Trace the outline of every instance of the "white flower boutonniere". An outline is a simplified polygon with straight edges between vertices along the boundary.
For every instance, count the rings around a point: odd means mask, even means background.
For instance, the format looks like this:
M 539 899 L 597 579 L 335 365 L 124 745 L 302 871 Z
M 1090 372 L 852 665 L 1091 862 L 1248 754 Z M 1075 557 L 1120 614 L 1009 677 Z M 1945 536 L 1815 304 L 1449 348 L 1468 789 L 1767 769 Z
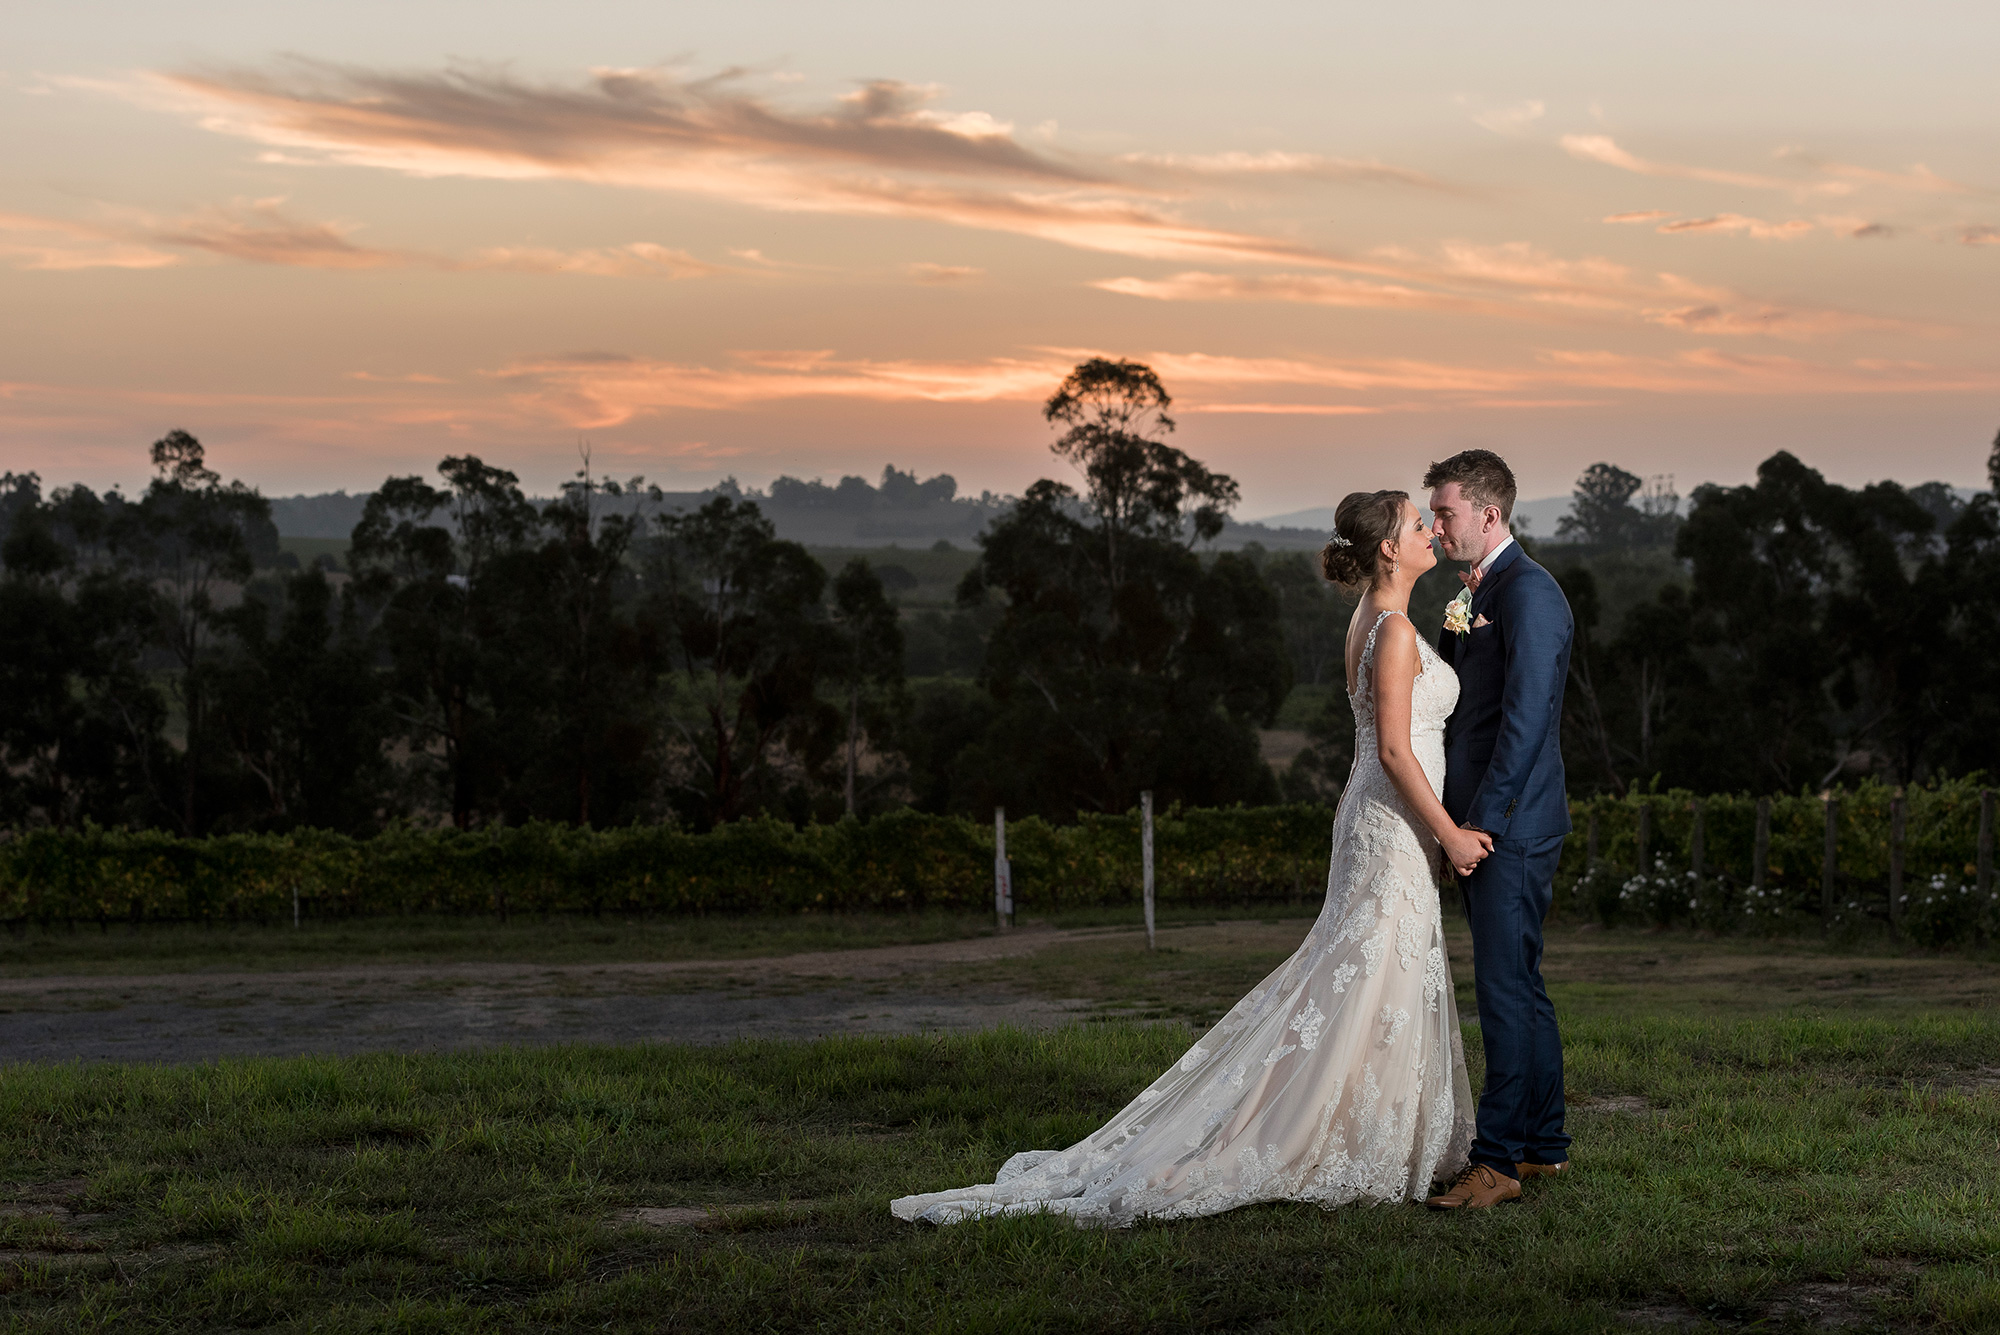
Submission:
M 1446 607 L 1443 620 L 1443 629 L 1463 638 L 1471 629 L 1470 608 L 1472 593 L 1471 589 L 1464 589 Z

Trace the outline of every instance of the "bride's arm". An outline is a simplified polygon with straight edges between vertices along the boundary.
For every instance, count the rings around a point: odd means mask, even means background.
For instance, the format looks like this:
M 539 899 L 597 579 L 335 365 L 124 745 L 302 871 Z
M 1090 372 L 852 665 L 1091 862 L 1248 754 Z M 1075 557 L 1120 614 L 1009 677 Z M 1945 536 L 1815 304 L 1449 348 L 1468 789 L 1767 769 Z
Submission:
M 1410 733 L 1413 687 L 1420 666 L 1415 629 L 1405 617 L 1391 616 L 1380 625 L 1373 663 L 1373 686 L 1380 762 L 1408 807 L 1439 841 L 1454 869 L 1465 875 L 1492 849 L 1492 838 L 1483 832 L 1464 829 L 1452 821 L 1435 794 L 1415 754 Z

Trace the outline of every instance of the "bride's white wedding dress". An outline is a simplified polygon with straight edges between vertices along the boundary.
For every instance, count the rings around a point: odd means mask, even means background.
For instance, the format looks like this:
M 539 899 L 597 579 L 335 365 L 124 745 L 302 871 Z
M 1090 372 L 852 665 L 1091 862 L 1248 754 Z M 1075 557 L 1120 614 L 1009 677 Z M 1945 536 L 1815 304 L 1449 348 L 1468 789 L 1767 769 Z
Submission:
M 1467 1163 L 1475 1110 L 1468 1083 L 1434 877 L 1442 856 L 1399 796 L 1378 758 L 1372 678 L 1375 641 L 1386 612 L 1371 626 L 1351 701 L 1356 723 L 1355 762 L 1336 814 L 1325 908 L 1295 954 L 1244 998 L 1172 1067 L 1096 1133 L 1066 1150 L 1017 1153 L 1001 1167 L 994 1183 L 895 1199 L 890 1208 L 899 1218 L 944 1224 L 987 1215 L 1050 1212 L 1098 1226 L 1207 1215 L 1258 1202 L 1299 1199 L 1330 1207 L 1353 1202 L 1418 1200 Z M 1458 696 L 1458 679 L 1421 636 L 1410 723 L 1414 750 L 1435 793 L 1443 791 L 1445 722 Z

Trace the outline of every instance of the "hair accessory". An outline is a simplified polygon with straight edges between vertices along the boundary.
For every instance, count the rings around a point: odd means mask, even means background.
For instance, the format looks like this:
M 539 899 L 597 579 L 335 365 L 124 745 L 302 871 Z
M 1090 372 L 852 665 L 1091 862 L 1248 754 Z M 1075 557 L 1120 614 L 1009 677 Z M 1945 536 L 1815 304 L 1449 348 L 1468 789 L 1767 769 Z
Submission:
M 1330 535 L 1330 542 L 1337 547 L 1346 548 L 1352 546 L 1351 540 L 1341 535 L 1336 528 Z

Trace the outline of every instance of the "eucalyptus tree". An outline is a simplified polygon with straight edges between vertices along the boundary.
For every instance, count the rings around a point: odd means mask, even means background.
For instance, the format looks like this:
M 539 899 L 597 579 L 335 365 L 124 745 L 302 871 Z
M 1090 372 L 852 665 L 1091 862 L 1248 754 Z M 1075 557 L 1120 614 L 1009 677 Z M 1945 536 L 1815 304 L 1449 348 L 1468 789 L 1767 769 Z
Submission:
M 41 499 L 38 478 L 22 488 L 9 487 L 4 537 L 0 542 L 0 662 L 0 819 L 8 824 L 73 826 L 86 820 L 107 824 L 151 823 L 167 815 L 168 781 L 173 759 L 164 737 L 166 702 L 146 678 L 142 659 L 156 624 L 154 594 L 147 582 L 115 569 L 82 569 L 51 516 L 56 506 Z
M 502 722 L 492 700 L 491 680 L 497 667 L 494 626 L 482 606 L 494 569 L 528 547 L 540 519 L 510 471 L 489 466 L 475 456 L 453 456 L 438 466 L 447 486 L 435 488 L 417 476 L 389 478 L 370 498 L 350 540 L 349 557 L 357 594 L 372 613 L 382 653 L 387 660 L 390 708 L 418 769 L 435 764 L 453 825 L 465 829 L 494 809 L 495 790 L 504 781 Z
M 1079 365 L 1049 402 L 1047 417 L 1070 427 L 1052 449 L 1085 473 L 1084 493 L 1044 478 L 981 537 L 981 556 L 960 587 L 961 604 L 978 605 L 997 591 L 1005 601 L 988 643 L 982 682 L 1001 706 L 997 718 L 957 762 L 964 796 L 1060 819 L 1081 811 L 1125 811 L 1150 787 L 1165 801 L 1217 804 L 1268 799 L 1277 789 L 1258 752 L 1256 724 L 1270 721 L 1292 682 L 1276 599 L 1250 559 L 1227 553 L 1205 560 L 1192 547 L 1219 532 L 1237 484 L 1147 433 L 1171 428 L 1166 390 L 1143 364 L 1097 360 Z
M 222 827 L 282 829 L 301 827 L 332 829 L 358 835 L 372 832 L 398 807 L 385 742 L 392 732 L 381 676 L 373 669 L 373 650 L 352 591 L 339 596 L 323 571 L 316 568 L 253 584 L 240 604 L 222 615 L 234 639 L 211 671 L 215 724 L 237 763 L 232 802 L 216 816 Z
M 156 593 L 157 638 L 173 663 L 172 691 L 180 710 L 185 740 L 178 761 L 176 819 L 183 833 L 199 833 L 216 813 L 203 807 L 200 790 L 210 781 L 226 787 L 231 763 L 225 739 L 211 727 L 209 673 L 226 626 L 220 600 L 225 592 L 238 593 L 260 564 L 271 564 L 279 548 L 268 501 L 241 482 L 226 483 L 206 465 L 204 448 L 196 437 L 178 428 L 154 443 L 150 452 L 156 475 L 139 501 L 122 507 L 108 538 L 111 551 L 149 581 Z
M 846 815 L 856 816 L 860 745 L 865 735 L 879 758 L 889 751 L 888 743 L 907 704 L 903 696 L 904 639 L 896 606 L 887 598 L 882 578 L 863 557 L 854 557 L 842 569 L 833 581 L 833 620 L 838 636 L 829 671 L 844 693 L 846 703 L 843 798 Z
M 644 621 L 664 649 L 659 706 L 674 749 L 667 780 L 678 810 L 700 828 L 782 806 L 801 819 L 811 811 L 798 800 L 820 783 L 839 743 L 840 711 L 819 697 L 821 679 L 839 644 L 824 604 L 826 572 L 801 545 L 781 540 L 754 502 L 718 495 L 695 511 L 662 515 L 645 554 Z
M 1177 427 L 1168 411 L 1172 400 L 1153 369 L 1133 361 L 1092 358 L 1075 367 L 1044 405 L 1044 420 L 1065 429 L 1051 449 L 1084 476 L 1084 500 L 1102 544 L 1104 577 L 1114 589 L 1125 581 L 1126 551 L 1136 539 L 1207 540 L 1219 534 L 1241 491 L 1231 478 L 1215 473 L 1162 438 Z

